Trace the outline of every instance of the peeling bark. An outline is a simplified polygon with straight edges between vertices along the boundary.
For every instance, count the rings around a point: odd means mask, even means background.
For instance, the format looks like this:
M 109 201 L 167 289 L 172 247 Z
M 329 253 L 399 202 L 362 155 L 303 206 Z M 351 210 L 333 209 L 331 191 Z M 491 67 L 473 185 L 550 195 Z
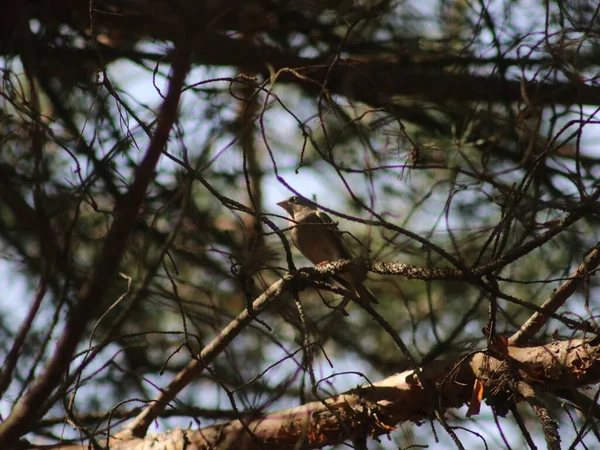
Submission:
M 371 385 L 364 385 L 340 395 L 277 412 L 242 423 L 239 419 L 198 430 L 185 430 L 177 429 L 158 434 L 150 434 L 144 439 L 119 440 L 111 439 L 109 443 L 111 449 L 119 450 L 168 449 L 213 449 L 318 448 L 366 435 L 376 437 L 391 432 L 401 423 L 407 421 L 417 422 L 432 416 L 436 408 L 441 412 L 464 405 L 469 401 L 476 377 L 485 384 L 487 403 L 503 401 L 512 403 L 526 400 L 512 387 L 524 383 L 538 391 L 552 392 L 567 387 L 578 388 L 600 382 L 600 343 L 595 340 L 577 340 L 553 342 L 539 347 L 508 347 L 508 357 L 504 360 L 488 356 L 482 351 L 469 357 L 433 362 L 423 367 L 421 376 L 435 391 L 424 389 L 412 370 L 397 374 Z M 88 446 L 62 446 L 64 450 L 84 449 Z M 512 395 L 506 397 L 507 389 Z

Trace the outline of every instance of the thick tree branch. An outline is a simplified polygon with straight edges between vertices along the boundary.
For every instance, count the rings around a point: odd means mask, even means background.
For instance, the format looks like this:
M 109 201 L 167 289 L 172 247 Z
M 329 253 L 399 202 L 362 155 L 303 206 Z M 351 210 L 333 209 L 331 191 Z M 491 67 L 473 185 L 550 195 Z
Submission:
M 600 346 L 597 341 L 579 340 L 554 342 L 543 346 L 525 348 L 508 347 L 508 359 L 503 361 L 479 352 L 468 358 L 432 362 L 422 368 L 421 376 L 438 389 L 433 393 L 425 391 L 412 370 L 397 374 L 379 382 L 359 387 L 346 393 L 292 408 L 275 412 L 264 417 L 244 421 L 254 436 L 249 436 L 243 423 L 237 420 L 197 430 L 176 430 L 149 436 L 145 439 L 111 440 L 111 450 L 141 450 L 151 444 L 176 447 L 185 443 L 199 449 L 259 449 L 270 443 L 278 448 L 320 448 L 366 434 L 373 437 L 389 433 L 404 421 L 417 421 L 429 418 L 433 412 L 427 398 L 432 394 L 437 396 L 442 410 L 460 407 L 470 400 L 475 378 L 483 382 L 490 401 L 524 401 L 517 389 L 517 384 L 523 382 L 537 390 L 551 392 L 568 386 L 576 388 L 600 382 Z M 512 386 L 514 396 L 509 398 L 504 395 L 505 387 L 497 384 L 502 379 L 506 386 Z M 64 450 L 84 449 L 84 446 L 63 446 Z M 498 392 L 498 398 L 493 398 L 492 392 Z
M 127 431 L 121 434 L 121 437 L 133 436 L 138 437 L 143 437 L 151 423 L 160 415 L 179 392 L 202 373 L 205 369 L 233 340 L 243 330 L 263 311 L 287 291 L 288 283 L 293 278 L 284 278 L 276 282 L 252 303 L 252 313 L 247 308 L 243 311 L 218 334 L 189 364 L 176 375 L 168 386 L 161 390 L 158 396 L 126 427 Z
M 545 301 L 541 307 L 542 311 L 536 311 L 532 315 L 509 340 L 510 344 L 516 346 L 525 344 L 546 324 L 548 320 L 565 302 L 575 291 L 580 286 L 588 281 L 590 276 L 590 272 L 597 268 L 600 263 L 600 244 L 599 242 L 585 258 L 583 263 L 578 266 L 577 268 L 561 286 L 553 291 L 552 295 Z

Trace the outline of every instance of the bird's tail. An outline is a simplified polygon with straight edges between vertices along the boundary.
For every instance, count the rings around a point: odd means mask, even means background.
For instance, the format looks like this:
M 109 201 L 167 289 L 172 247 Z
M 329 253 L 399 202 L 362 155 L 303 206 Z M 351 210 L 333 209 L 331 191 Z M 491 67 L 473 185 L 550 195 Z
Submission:
M 359 284 L 354 290 L 357 295 L 361 298 L 361 300 L 370 302 L 374 304 L 378 304 L 379 303 L 375 296 L 374 295 L 367 287 L 362 284 Z
M 379 302 L 371 291 L 360 282 L 356 283 L 356 278 L 352 278 L 352 277 L 346 274 L 342 274 L 342 276 L 334 276 L 335 280 L 344 287 L 354 292 L 361 300 L 369 302 L 374 304 L 378 304 Z

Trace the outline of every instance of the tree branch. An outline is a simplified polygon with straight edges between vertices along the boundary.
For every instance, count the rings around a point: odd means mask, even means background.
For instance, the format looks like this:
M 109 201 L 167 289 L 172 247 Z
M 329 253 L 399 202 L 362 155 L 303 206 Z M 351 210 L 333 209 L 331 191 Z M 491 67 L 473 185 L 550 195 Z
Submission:
M 95 306 L 102 304 L 103 295 L 110 286 L 117 271 L 126 246 L 129 235 L 136 220 L 139 209 L 145 197 L 148 185 L 153 180 L 155 167 L 167 142 L 170 131 L 176 119 L 179 101 L 185 78 L 189 70 L 189 52 L 185 49 L 177 49 L 173 72 L 168 92 L 160 110 L 155 132 L 143 160 L 137 168 L 134 180 L 120 207 L 104 244 L 102 252 L 92 276 L 82 287 L 72 309 L 67 318 L 63 333 L 56 345 L 56 349 L 45 370 L 38 378 L 25 396 L 13 408 L 10 414 L 0 426 L 0 443 L 5 447 L 10 446 L 29 430 L 34 423 L 45 414 L 46 410 L 40 406 L 61 381 L 63 375 L 68 368 L 73 354 L 82 337 L 88 323 L 95 311 Z
M 185 443 L 199 449 L 224 449 L 243 448 L 249 450 L 264 448 L 260 444 L 272 444 L 278 447 L 319 448 L 366 434 L 372 437 L 388 434 L 404 421 L 417 421 L 429 418 L 433 411 L 427 399 L 432 393 L 424 390 L 412 369 L 372 384 L 361 386 L 348 392 L 293 408 L 278 411 L 263 417 L 244 421 L 254 436 L 249 436 L 244 425 L 238 420 L 218 424 L 198 430 L 176 430 L 150 435 L 145 439 L 111 440 L 111 450 L 127 450 L 147 448 L 149 444 L 175 447 Z M 508 363 L 513 367 L 511 378 L 505 378 L 507 363 L 480 352 L 468 358 L 457 358 L 446 361 L 435 361 L 423 367 L 421 373 L 429 385 L 436 386 L 440 409 L 458 408 L 469 401 L 476 377 L 489 385 L 494 380 L 502 379 L 514 385 L 523 381 L 536 390 L 552 392 L 565 386 L 582 387 L 600 381 L 600 345 L 597 341 L 579 339 L 552 343 L 542 346 L 525 348 L 508 347 Z M 64 446 L 63 450 L 83 450 L 86 446 Z M 489 402 L 493 397 L 494 386 L 486 386 Z M 524 400 L 518 395 L 509 402 Z
M 585 258 L 583 263 L 578 266 L 577 268 L 561 286 L 553 291 L 552 295 L 542 304 L 541 311 L 536 311 L 532 315 L 521 327 L 521 328 L 510 337 L 509 343 L 516 346 L 525 344 L 546 324 L 548 320 L 565 302 L 575 291 L 579 286 L 588 280 L 591 272 L 600 265 L 600 244 L 599 242 Z

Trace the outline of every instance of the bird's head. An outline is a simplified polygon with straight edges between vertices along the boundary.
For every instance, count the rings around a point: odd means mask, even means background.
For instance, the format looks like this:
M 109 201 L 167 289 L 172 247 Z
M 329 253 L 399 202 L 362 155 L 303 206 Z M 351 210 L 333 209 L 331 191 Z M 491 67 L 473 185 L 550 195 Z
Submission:
M 277 205 L 283 208 L 289 213 L 292 218 L 294 218 L 295 213 L 305 208 L 316 209 L 314 203 L 302 197 L 297 196 L 293 196 L 288 199 L 277 203 Z

